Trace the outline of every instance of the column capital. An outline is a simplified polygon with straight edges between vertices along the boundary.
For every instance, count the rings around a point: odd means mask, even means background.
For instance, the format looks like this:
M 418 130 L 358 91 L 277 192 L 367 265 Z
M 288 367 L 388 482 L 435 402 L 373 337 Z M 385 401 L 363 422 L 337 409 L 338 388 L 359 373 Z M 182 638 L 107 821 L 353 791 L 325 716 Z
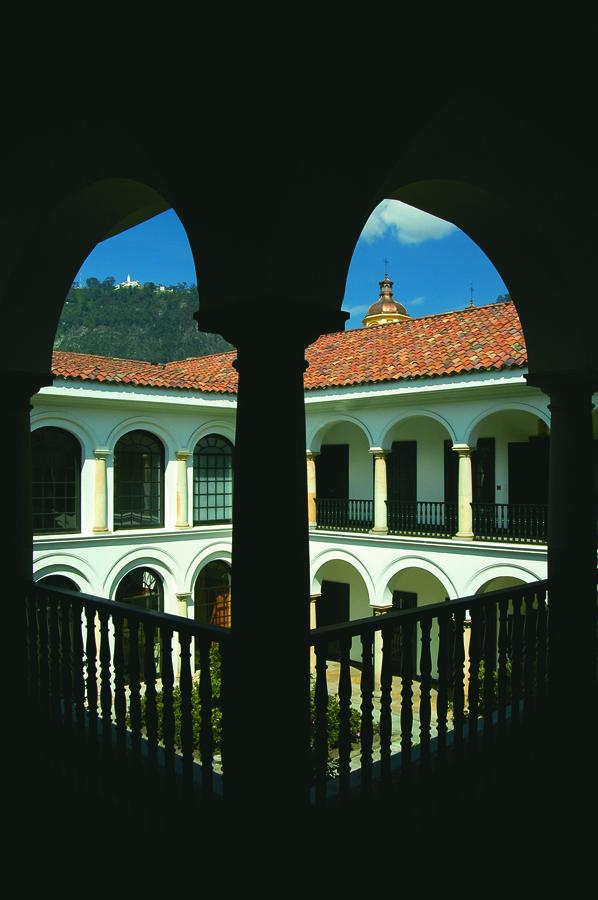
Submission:
M 452 445 L 452 450 L 456 452 L 461 456 L 466 456 L 464 457 L 470 456 L 473 451 L 474 450 L 464 443 L 456 443 Z
M 192 592 L 176 592 L 175 594 L 177 601 L 183 603 L 189 603 L 192 597 Z
M 321 597 L 321 593 L 310 594 L 310 604 L 315 604 Z
M 176 451 L 175 455 L 177 460 L 185 461 L 194 455 L 189 449 L 184 448 Z
M 42 373 L 23 370 L 0 370 L 0 377 L 3 387 L 3 404 L 9 409 L 30 408 L 30 398 L 43 387 L 52 385 L 53 381 L 52 373 Z
M 379 616 L 390 612 L 393 608 L 392 604 L 387 605 L 372 605 L 371 607 L 374 616 Z
M 390 451 L 383 448 L 377 447 L 369 448 L 369 453 L 375 456 L 373 458 L 386 458 L 386 457 Z
M 316 458 L 316 457 L 320 455 L 320 450 L 314 451 L 310 449 L 306 449 L 306 456 L 307 460 L 311 460 Z
M 274 337 L 277 346 L 284 348 L 290 346 L 303 350 L 307 345 L 315 341 L 321 334 L 330 333 L 343 330 L 345 321 L 350 315 L 346 312 L 328 308 L 315 304 L 274 296 L 264 296 L 223 305 L 219 308 L 201 309 L 193 314 L 199 329 L 212 333 L 217 333 L 240 349 L 265 342 L 270 343 Z M 291 328 L 281 331 L 279 317 L 272 317 L 272 321 L 264 321 L 264 316 L 259 316 L 259 311 L 265 309 L 284 309 L 285 318 L 293 323 Z
M 99 447 L 95 448 L 93 452 L 96 459 L 106 459 L 112 455 L 112 450 L 107 447 Z
M 576 389 L 592 394 L 598 390 L 598 369 L 581 369 L 577 370 L 549 371 L 528 373 L 524 377 L 530 386 L 537 387 L 550 396 L 554 393 L 561 391 L 569 392 Z

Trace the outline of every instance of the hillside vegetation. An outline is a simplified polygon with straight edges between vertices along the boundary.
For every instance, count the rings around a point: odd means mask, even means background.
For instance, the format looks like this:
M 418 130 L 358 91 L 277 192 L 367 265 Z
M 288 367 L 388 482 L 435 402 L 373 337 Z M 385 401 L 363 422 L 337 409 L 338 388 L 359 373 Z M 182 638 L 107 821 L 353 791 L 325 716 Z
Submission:
M 197 287 L 183 283 L 169 287 L 167 291 L 158 291 L 156 285 L 148 283 L 139 288 L 114 289 L 114 278 L 98 279 L 88 278 L 84 287 L 72 287 L 67 296 L 55 338 L 54 349 L 144 360 L 159 363 L 195 356 L 202 356 L 232 348 L 220 335 L 200 333 L 192 316 L 199 307 Z

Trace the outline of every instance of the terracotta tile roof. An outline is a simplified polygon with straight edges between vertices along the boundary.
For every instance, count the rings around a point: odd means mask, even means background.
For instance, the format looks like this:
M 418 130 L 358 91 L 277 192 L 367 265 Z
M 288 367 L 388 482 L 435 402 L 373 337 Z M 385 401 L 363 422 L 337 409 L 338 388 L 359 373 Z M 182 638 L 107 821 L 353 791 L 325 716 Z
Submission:
M 338 386 L 391 381 L 520 367 L 527 365 L 527 354 L 523 334 L 514 303 L 502 303 L 404 320 L 384 325 L 322 335 L 305 353 L 310 366 L 305 373 L 305 388 L 309 390 Z M 235 351 L 160 364 L 59 351 L 54 351 L 52 372 L 56 377 L 163 388 L 173 388 L 234 394 L 237 389 L 237 373 L 232 367 Z

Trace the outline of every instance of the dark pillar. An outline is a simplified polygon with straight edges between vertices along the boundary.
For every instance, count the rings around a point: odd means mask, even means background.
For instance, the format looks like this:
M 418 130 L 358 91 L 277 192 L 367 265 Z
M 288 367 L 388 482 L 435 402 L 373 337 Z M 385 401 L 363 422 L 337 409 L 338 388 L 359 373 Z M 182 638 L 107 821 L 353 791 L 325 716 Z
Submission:
M 295 818 L 307 807 L 309 776 L 309 552 L 306 495 L 306 445 L 303 376 L 305 347 L 321 333 L 341 329 L 347 315 L 296 303 L 270 299 L 214 312 L 200 312 L 197 317 L 200 328 L 223 335 L 237 347 L 238 355 L 234 364 L 239 373 L 234 470 L 232 577 L 232 651 L 223 670 L 226 711 L 224 745 L 225 792 L 242 820 L 287 823 Z M 263 310 L 283 310 L 284 320 L 264 321 Z
M 555 737 L 561 729 L 572 740 L 580 740 L 596 717 L 596 503 L 592 451 L 592 393 L 598 388 L 598 375 L 583 371 L 532 374 L 527 376 L 528 383 L 539 387 L 549 395 L 551 416 L 548 536 L 549 618 L 549 676 L 550 714 L 554 717 Z

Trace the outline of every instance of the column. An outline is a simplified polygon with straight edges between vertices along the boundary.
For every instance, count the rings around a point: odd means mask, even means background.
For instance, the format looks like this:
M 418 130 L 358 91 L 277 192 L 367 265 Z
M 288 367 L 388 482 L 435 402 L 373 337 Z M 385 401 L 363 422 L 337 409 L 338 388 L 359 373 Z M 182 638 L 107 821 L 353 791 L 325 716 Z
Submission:
M 381 689 L 380 689 L 382 669 L 383 653 L 383 643 L 381 630 L 374 631 L 374 697 L 380 697 Z M 372 606 L 373 616 L 380 616 L 385 614 L 392 610 L 392 604 L 385 606 Z
M 310 622 L 309 626 L 311 631 L 317 627 L 317 614 L 316 605 L 321 596 L 321 593 L 310 595 Z M 315 648 L 310 645 L 310 675 L 314 675 L 316 670 L 316 661 Z
M 370 533 L 388 534 L 387 515 L 387 474 L 386 459 L 387 451 L 380 448 L 374 448 L 370 450 L 374 457 L 374 526 Z
M 94 482 L 93 525 L 92 529 L 94 533 L 108 532 L 108 506 L 107 473 L 107 459 L 111 455 L 111 451 L 107 448 L 95 448 L 94 453 L 95 461 Z
M 548 548 L 549 608 L 548 634 L 549 648 L 549 692 L 555 725 L 555 738 L 565 733 L 578 735 L 578 747 L 589 734 L 595 702 L 596 608 L 596 498 L 594 480 L 592 417 L 592 393 L 598 389 L 598 374 L 588 371 L 532 374 L 526 376 L 528 383 L 541 388 L 550 398 L 551 422 L 549 464 Z M 568 726 L 563 725 L 563 714 L 567 717 Z
M 188 499 L 187 461 L 193 454 L 187 449 L 176 451 L 176 473 L 177 477 L 176 494 L 176 528 L 189 528 Z
M 317 495 L 316 468 L 315 457 L 319 454 L 308 449 L 306 452 L 307 478 L 307 498 L 308 520 L 308 525 L 310 529 L 314 529 L 317 524 L 317 510 L 315 500 Z
M 230 648 L 222 673 L 227 685 L 227 794 L 240 824 L 255 827 L 254 816 L 258 810 L 264 822 L 290 825 L 307 810 L 310 773 L 309 653 L 308 648 L 310 575 L 309 566 L 309 538 L 306 496 L 306 439 L 303 376 L 305 368 L 305 348 L 321 333 L 341 329 L 347 314 L 273 297 L 227 305 L 223 312 L 203 308 L 195 315 L 201 329 L 220 333 L 238 348 L 234 365 L 239 374 L 236 423 L 232 545 L 232 589 L 235 599 Z M 284 442 L 270 453 L 264 469 L 264 403 L 275 413 L 277 435 L 284 435 Z M 264 572 L 277 564 L 280 581 L 264 587 Z M 286 325 L 276 316 L 260 316 L 260 308 L 284 308 Z M 276 744 L 283 752 L 272 751 L 268 736 L 274 727 L 277 733 Z M 249 698 L 247 685 L 252 685 L 253 694 Z
M 458 531 L 454 538 L 461 540 L 473 540 L 473 521 L 472 504 L 473 500 L 472 479 L 471 448 L 465 444 L 454 444 L 452 448 L 459 455 L 458 466 Z
M 183 618 L 188 618 L 188 607 L 192 600 L 192 594 L 189 592 L 178 592 L 175 594 L 177 602 L 177 615 Z M 173 670 L 177 679 L 180 677 L 180 643 L 178 637 L 178 632 L 175 631 L 173 638 Z M 191 656 L 192 668 L 194 659 L 194 641 L 192 641 Z

